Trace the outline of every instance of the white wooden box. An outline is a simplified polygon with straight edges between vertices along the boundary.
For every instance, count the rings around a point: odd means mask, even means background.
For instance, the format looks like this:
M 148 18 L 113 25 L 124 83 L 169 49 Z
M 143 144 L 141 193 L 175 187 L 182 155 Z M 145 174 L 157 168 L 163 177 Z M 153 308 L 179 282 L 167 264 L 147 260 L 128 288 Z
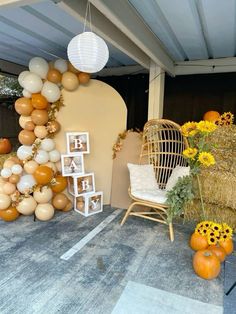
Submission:
M 94 193 L 95 191 L 95 186 L 94 173 L 84 173 L 86 174 L 78 175 L 73 175 L 73 177 L 68 177 L 68 192 L 74 196 L 78 196 L 87 194 Z
M 103 211 L 103 192 L 99 191 L 101 192 L 97 192 L 83 195 L 77 196 L 74 199 L 74 210 L 79 213 L 87 217 L 92 215 Z

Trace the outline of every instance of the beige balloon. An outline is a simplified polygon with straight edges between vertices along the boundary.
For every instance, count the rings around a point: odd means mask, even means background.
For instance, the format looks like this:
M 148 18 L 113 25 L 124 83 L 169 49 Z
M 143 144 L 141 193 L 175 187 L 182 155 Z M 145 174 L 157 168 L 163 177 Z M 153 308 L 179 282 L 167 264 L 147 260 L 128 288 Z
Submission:
M 52 169 L 55 174 L 57 171 L 57 169 L 55 163 L 51 162 L 48 162 L 44 164 L 43 165 L 48 167 Z
M 19 119 L 19 123 L 22 129 L 23 128 L 24 130 L 26 122 L 31 121 L 32 121 L 32 120 L 31 116 L 23 116 L 21 115 Z
M 6 182 L 3 187 L 3 190 L 5 194 L 9 195 L 13 194 L 16 190 L 16 188 L 15 184 L 8 182 Z
M 0 177 L 2 181 L 0 181 L 0 194 L 4 194 L 4 192 L 3 188 L 6 182 L 7 181 L 2 180 L 2 178 Z
M 34 212 L 37 205 L 37 203 L 33 197 L 31 196 L 28 197 L 23 199 L 16 207 L 16 208 L 21 214 L 26 215 L 32 215 Z
M 0 210 L 4 210 L 8 208 L 9 207 L 11 203 L 11 199 L 10 196 L 2 193 L 1 195 L 0 193 Z
M 3 165 L 3 168 L 11 168 L 14 164 L 15 166 L 15 162 L 11 160 L 6 160 Z
M 34 132 L 35 136 L 41 139 L 45 138 L 48 134 L 47 128 L 44 126 L 36 126 L 34 130 Z
M 25 172 L 29 174 L 33 174 L 39 165 L 36 161 L 32 160 L 31 160 L 27 162 L 26 162 L 24 166 L 24 168 Z
M 42 221 L 47 221 L 51 219 L 54 215 L 54 209 L 52 205 L 47 203 L 43 203 L 45 204 L 38 204 L 35 211 L 36 218 Z
M 77 75 L 74 73 L 68 71 L 64 73 L 63 73 L 62 77 L 62 81 L 61 82 L 64 88 L 69 91 L 73 91 L 78 88 L 79 84 L 79 81 Z
M 55 163 L 57 169 L 60 173 L 62 170 L 62 168 L 61 161 L 59 161 Z
M 45 185 L 42 189 L 36 190 L 33 194 L 33 196 L 36 202 L 41 204 L 43 203 L 47 203 L 51 200 L 53 196 L 53 192 L 52 192 L 51 188 L 50 188 L 46 186 Z

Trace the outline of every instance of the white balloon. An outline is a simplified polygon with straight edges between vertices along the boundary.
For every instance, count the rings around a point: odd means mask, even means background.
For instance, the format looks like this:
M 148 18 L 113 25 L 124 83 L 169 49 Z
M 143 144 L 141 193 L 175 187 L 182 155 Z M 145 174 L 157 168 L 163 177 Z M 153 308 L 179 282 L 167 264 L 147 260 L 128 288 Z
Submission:
M 20 73 L 18 77 L 18 81 L 20 85 L 24 88 L 24 80 L 27 75 L 31 73 L 28 71 L 24 71 Z
M 24 88 L 28 90 L 31 93 L 36 93 L 40 92 L 43 86 L 43 83 L 41 79 L 38 75 L 34 73 L 29 73 L 31 74 L 27 74 L 24 79 Z
M 19 159 L 24 160 L 30 156 L 31 156 L 32 152 L 32 146 L 29 146 L 23 145 L 19 147 L 17 151 L 17 156 Z
M 40 57 L 35 57 L 31 59 L 29 63 L 29 68 L 31 72 L 36 74 L 40 76 L 40 77 L 45 79 L 47 75 L 49 68 L 49 66 L 46 60 Z
M 38 150 L 36 155 L 34 159 L 38 164 L 43 164 L 48 162 L 49 160 L 49 156 L 48 152 L 45 151 L 40 149 L 41 150 Z
M 1 171 L 1 176 L 4 178 L 9 178 L 12 174 L 12 170 L 9 168 L 3 168 Z
M 51 162 L 58 162 L 60 160 L 61 156 L 60 152 L 57 150 L 53 150 L 49 152 L 49 158 Z
M 62 59 L 57 59 L 54 63 L 54 68 L 58 70 L 62 73 L 66 72 L 68 70 L 68 66 L 67 61 L 66 61 Z
M 51 200 L 53 196 L 53 192 L 52 192 L 51 188 L 47 187 L 48 186 L 43 186 L 42 189 L 41 189 L 34 191 L 33 196 L 34 198 L 37 203 L 47 203 Z
M 43 84 L 43 85 L 41 93 L 48 101 L 49 102 L 53 102 L 57 101 L 60 97 L 61 93 L 59 87 L 55 84 L 51 82 L 47 81 Z
M 21 166 L 22 165 L 16 164 L 12 166 L 11 169 L 13 174 L 17 174 L 17 175 L 22 173 L 23 169 Z
M 29 98 L 33 97 L 32 96 L 32 92 L 31 94 L 28 90 L 24 89 L 23 89 L 22 93 L 24 97 Z
M 21 176 L 20 180 L 17 184 L 17 187 L 18 191 L 24 194 L 30 192 L 30 190 L 35 184 L 36 186 L 36 181 L 33 176 L 34 175 L 29 174 Z
M 54 140 L 47 138 L 45 139 L 43 139 L 41 143 L 41 149 L 45 150 L 46 151 L 50 151 L 54 149 L 55 145 L 55 144 Z

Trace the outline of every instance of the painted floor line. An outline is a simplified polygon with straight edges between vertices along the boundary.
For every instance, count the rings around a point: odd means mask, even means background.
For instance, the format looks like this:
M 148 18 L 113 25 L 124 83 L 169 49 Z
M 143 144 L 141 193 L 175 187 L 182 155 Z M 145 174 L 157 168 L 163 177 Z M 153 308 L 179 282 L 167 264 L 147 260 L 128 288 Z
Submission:
M 122 210 L 120 209 L 118 210 L 116 210 L 104 220 L 96 227 L 91 231 L 83 238 L 71 248 L 63 254 L 59 259 L 68 260 L 75 254 L 79 251 L 91 240 L 99 233 L 111 222 L 120 214 Z

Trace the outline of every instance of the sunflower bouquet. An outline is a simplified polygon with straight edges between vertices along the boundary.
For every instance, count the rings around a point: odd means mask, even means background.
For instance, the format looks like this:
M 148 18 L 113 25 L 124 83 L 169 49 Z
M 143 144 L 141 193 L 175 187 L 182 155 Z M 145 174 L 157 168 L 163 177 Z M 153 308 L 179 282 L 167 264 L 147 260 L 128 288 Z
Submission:
M 207 121 L 202 121 L 198 122 L 188 122 L 181 126 L 181 130 L 183 135 L 188 139 L 189 147 L 183 151 L 184 158 L 187 158 L 190 168 L 190 172 L 191 176 L 196 176 L 198 184 L 201 203 L 202 210 L 203 214 L 203 218 L 206 219 L 206 218 L 202 194 L 200 181 L 198 176 L 202 167 L 208 167 L 215 164 L 215 159 L 211 152 L 212 147 L 213 145 L 207 140 L 210 133 L 212 133 L 217 127 L 215 123 Z
M 220 224 L 212 221 L 203 221 L 199 223 L 198 223 L 195 229 L 195 233 L 199 234 L 206 237 L 209 245 L 214 245 L 219 244 L 229 239 L 232 239 L 233 231 L 231 227 L 228 224 L 224 223 Z

